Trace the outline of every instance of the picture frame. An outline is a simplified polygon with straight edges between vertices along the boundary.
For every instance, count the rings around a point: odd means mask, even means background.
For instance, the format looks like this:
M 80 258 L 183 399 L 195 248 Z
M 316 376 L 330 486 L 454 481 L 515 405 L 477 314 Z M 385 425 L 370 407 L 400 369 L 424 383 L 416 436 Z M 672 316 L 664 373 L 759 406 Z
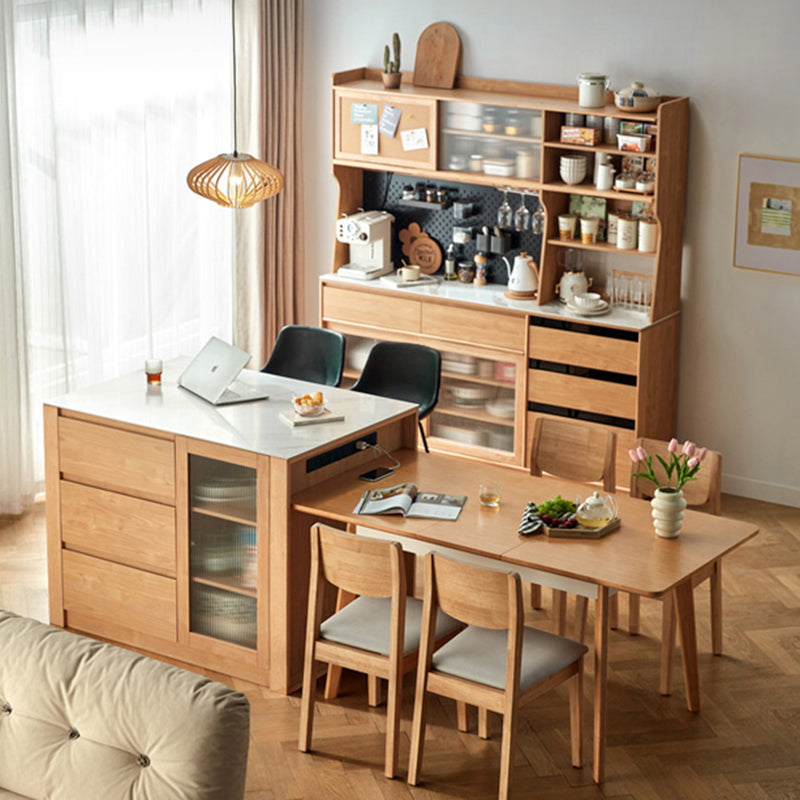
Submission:
M 744 153 L 739 155 L 734 244 L 734 267 L 800 276 L 800 160 Z

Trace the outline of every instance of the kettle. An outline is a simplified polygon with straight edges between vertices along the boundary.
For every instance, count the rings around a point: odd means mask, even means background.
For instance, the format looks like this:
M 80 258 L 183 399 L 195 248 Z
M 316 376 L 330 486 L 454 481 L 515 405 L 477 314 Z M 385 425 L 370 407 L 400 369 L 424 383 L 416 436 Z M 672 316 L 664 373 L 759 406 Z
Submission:
M 579 525 L 586 528 L 602 528 L 616 518 L 618 510 L 616 500 L 611 496 L 601 496 L 599 492 L 595 492 L 583 502 L 579 504 L 576 510 L 576 518 Z
M 529 257 L 524 250 L 515 257 L 513 270 L 507 258 L 503 257 L 503 261 L 506 263 L 508 274 L 508 290 L 520 294 L 532 294 L 536 292 L 538 288 L 539 274 L 538 268 L 533 259 Z
M 592 283 L 592 279 L 588 278 L 583 271 L 568 271 L 563 274 L 558 287 L 558 293 L 562 302 L 570 303 L 576 294 L 580 294 L 586 292 Z

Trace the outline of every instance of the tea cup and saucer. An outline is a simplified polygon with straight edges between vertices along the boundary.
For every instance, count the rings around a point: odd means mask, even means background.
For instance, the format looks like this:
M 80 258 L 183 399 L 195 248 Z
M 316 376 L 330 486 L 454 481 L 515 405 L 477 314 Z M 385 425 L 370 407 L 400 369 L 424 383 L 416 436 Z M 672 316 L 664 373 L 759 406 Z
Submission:
M 610 308 L 608 303 L 604 300 L 600 294 L 595 292 L 575 293 L 567 305 L 570 310 L 580 314 L 601 314 L 607 312 Z

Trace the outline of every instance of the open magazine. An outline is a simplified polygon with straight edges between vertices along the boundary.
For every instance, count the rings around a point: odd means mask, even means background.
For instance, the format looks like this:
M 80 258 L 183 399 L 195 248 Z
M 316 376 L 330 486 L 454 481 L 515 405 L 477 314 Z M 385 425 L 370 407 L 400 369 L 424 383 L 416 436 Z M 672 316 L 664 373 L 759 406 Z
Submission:
M 366 490 L 353 511 L 358 514 L 401 514 L 407 517 L 416 517 L 451 520 L 457 519 L 466 501 L 466 496 L 424 492 L 419 492 L 417 486 L 411 482 L 382 489 Z

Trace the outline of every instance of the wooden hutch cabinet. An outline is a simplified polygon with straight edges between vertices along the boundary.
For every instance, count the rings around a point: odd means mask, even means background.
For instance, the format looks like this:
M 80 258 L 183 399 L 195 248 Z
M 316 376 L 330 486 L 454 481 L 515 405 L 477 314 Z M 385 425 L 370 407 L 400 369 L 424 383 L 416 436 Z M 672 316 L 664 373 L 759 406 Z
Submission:
M 540 268 L 539 289 L 536 300 L 507 299 L 498 280 L 482 287 L 445 281 L 435 287 L 394 288 L 374 281 L 347 279 L 334 273 L 348 261 L 348 245 L 335 241 L 332 273 L 321 279 L 321 324 L 349 335 L 351 358 L 346 375 L 357 376 L 365 342 L 382 339 L 422 342 L 441 350 L 443 357 L 442 395 L 436 410 L 426 422 L 431 449 L 527 467 L 530 435 L 536 415 L 555 414 L 614 429 L 618 435 L 618 481 L 624 486 L 630 468 L 627 453 L 636 436 L 668 438 L 674 434 L 679 336 L 680 293 L 688 134 L 688 98 L 666 96 L 654 112 L 634 113 L 616 108 L 609 92 L 605 108 L 588 109 L 578 106 L 577 88 L 461 77 L 453 90 L 416 87 L 407 73 L 399 90 L 383 90 L 379 71 L 362 68 L 333 75 L 333 173 L 339 185 L 337 216 L 365 208 L 366 184 L 376 176 L 400 174 L 410 182 L 446 182 L 474 192 L 501 189 L 537 196 L 545 217 L 539 252 L 532 253 Z M 614 144 L 576 145 L 561 142 L 561 129 L 570 114 L 591 113 L 612 122 L 648 125 L 655 144 L 651 151 L 640 155 L 655 174 L 653 191 L 598 190 L 592 179 L 592 158 L 605 153 L 618 172 L 632 154 Z M 601 201 L 606 213 L 649 217 L 657 225 L 654 251 L 623 250 L 605 241 L 560 240 L 558 215 L 573 210 L 573 203 Z M 558 286 L 567 264 L 566 253 L 592 259 L 601 278 L 594 285 L 609 292 L 612 274 L 645 286 L 632 311 L 630 297 L 603 316 L 572 314 L 558 298 Z M 361 126 L 352 113 L 353 104 L 377 105 L 379 120 L 387 104 L 401 110 L 396 136 L 380 135 L 377 156 L 361 152 Z M 584 153 L 589 161 L 586 179 L 576 186 L 564 183 L 559 174 L 560 157 L 567 153 Z M 400 132 L 422 128 L 427 132 L 428 148 L 404 151 Z M 503 176 L 475 168 L 475 152 L 504 165 Z M 439 246 L 446 248 L 450 239 L 440 236 Z

